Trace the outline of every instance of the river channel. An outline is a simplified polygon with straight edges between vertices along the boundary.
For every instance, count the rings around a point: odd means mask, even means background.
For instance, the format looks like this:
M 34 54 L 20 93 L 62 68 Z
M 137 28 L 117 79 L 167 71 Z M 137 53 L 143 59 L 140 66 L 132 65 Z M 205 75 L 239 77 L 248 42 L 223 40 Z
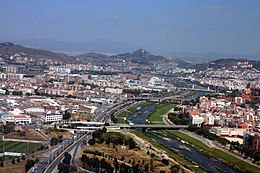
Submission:
M 217 160 L 207 157 L 203 154 L 199 153 L 187 144 L 173 138 L 167 134 L 159 134 L 160 137 L 159 137 L 148 132 L 148 135 L 155 140 L 160 143 L 166 146 L 167 147 L 175 150 L 186 157 L 195 162 L 200 166 L 204 168 L 210 172 L 216 173 L 220 172 L 215 168 L 219 168 L 219 169 L 229 173 L 237 173 L 237 171 Z M 145 124 L 150 113 L 151 114 L 156 108 L 156 104 L 151 104 L 153 105 L 146 106 L 139 109 L 128 116 L 127 120 L 135 124 Z

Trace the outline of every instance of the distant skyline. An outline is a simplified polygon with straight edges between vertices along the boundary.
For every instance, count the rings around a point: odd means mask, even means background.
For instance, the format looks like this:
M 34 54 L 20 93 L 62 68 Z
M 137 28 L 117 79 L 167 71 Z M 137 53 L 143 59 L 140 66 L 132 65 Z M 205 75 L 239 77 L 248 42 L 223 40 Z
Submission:
M 1 23 L 0 32 L 0 41 L 33 40 L 52 40 L 66 42 L 90 42 L 103 39 L 136 47 L 142 48 L 156 52 L 215 52 L 237 54 L 260 54 L 260 1 L 256 0 L 214 0 L 177 0 L 114 0 L 110 1 L 106 0 L 27 0 L 23 1 L 19 0 L 2 0 L 0 7 L 0 19 Z

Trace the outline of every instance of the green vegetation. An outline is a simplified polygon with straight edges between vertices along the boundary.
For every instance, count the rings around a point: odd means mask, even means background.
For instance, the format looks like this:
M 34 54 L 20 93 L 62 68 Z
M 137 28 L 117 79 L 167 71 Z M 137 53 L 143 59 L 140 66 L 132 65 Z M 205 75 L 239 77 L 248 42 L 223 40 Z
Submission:
M 138 148 L 137 144 L 135 142 L 132 138 L 126 137 L 120 133 L 118 132 L 107 132 L 104 130 L 96 130 L 96 131 L 92 133 L 92 139 L 89 140 L 89 144 L 91 145 L 95 145 L 96 143 L 101 144 L 105 142 L 109 147 L 110 144 L 117 145 L 124 145 L 129 147 L 129 149 L 133 149 Z
M 113 120 L 117 123 L 127 123 L 126 118 L 131 114 L 136 111 L 138 111 L 136 110 L 140 107 L 144 107 L 149 105 L 153 103 L 147 102 L 141 102 L 143 103 L 136 104 L 132 106 L 117 114 L 115 120 Z M 138 116 L 140 113 L 141 112 L 138 112 Z
M 26 172 L 30 170 L 35 164 L 36 163 L 35 160 L 29 160 L 31 159 L 27 160 L 27 161 L 25 165 L 25 170 Z
M 195 125 L 190 125 L 188 128 L 189 131 L 194 132 L 197 134 L 202 136 L 208 139 L 217 141 L 221 143 L 223 145 L 229 144 L 230 143 L 229 140 L 228 140 L 217 135 L 210 132 L 209 133 L 209 129 L 204 127 L 200 128 L 202 127 L 198 127 Z
M 1 141 L 0 144 L 0 153 L 1 151 L 2 153 L 4 148 L 4 152 L 11 152 L 23 153 L 30 154 L 37 151 L 42 145 L 42 144 L 38 143 L 40 144 L 33 143 L 21 142 L 5 141 Z
M 214 148 L 210 148 L 203 143 L 183 133 L 179 131 L 170 130 L 172 131 L 168 131 L 168 134 L 172 136 L 177 137 L 195 146 L 195 148 L 200 149 L 198 150 L 202 149 L 205 154 L 210 156 L 211 157 L 217 158 L 222 161 L 240 171 L 243 172 L 247 171 L 252 172 L 260 172 L 258 168 L 250 164 L 246 163 L 246 162 L 235 157 L 227 153 L 220 150 Z
M 8 134 L 14 131 L 13 128 L 14 130 L 15 124 L 12 122 L 7 122 L 6 125 L 1 125 L 0 127 L 0 131 L 4 133 L 4 134 Z
M 109 162 L 107 162 L 104 158 L 100 160 L 99 161 L 98 157 L 94 156 L 93 158 L 88 157 L 87 155 L 83 154 L 81 158 L 81 160 L 83 164 L 83 168 L 90 171 L 97 172 L 101 172 L 101 170 L 106 170 L 108 172 L 114 172 L 114 169 Z
M 178 125 L 188 125 L 189 123 L 189 114 L 187 113 L 177 113 L 179 114 L 173 113 L 169 113 L 168 116 L 169 120 L 175 124 Z
M 127 123 L 126 118 L 132 113 L 128 111 L 124 111 L 120 112 L 120 113 L 116 115 L 116 120 L 115 118 L 116 123 Z
M 70 153 L 66 152 L 65 151 L 64 158 L 58 165 L 58 168 L 59 172 L 66 173 L 68 173 L 76 171 L 76 168 L 75 167 L 71 165 L 71 161 L 72 157 Z
M 209 97 L 217 97 L 218 95 L 212 92 L 206 91 L 204 94 L 204 96 Z
M 201 89 L 206 90 L 207 88 L 199 85 L 195 85 L 194 88 L 197 89 Z
M 149 116 L 148 118 L 151 124 L 163 124 L 162 117 L 164 115 L 174 107 L 177 105 L 175 104 L 164 104 L 159 106 L 158 106 L 156 110 L 150 115 Z
M 190 91 L 186 94 L 184 94 L 184 98 L 187 98 L 196 94 L 196 91 Z
M 158 149 L 163 150 L 166 152 L 169 157 L 173 159 L 179 163 L 183 166 L 195 172 L 203 173 L 206 172 L 203 168 L 199 167 L 194 167 L 198 165 L 196 165 L 192 163 L 192 161 L 187 158 L 179 153 L 179 152 L 173 149 L 171 149 L 157 142 L 149 137 L 146 133 L 139 131 L 133 131 L 132 133 L 141 138 L 147 141 L 151 144 Z
M 59 136 L 58 138 L 53 137 L 55 138 L 51 138 L 51 140 L 50 145 L 53 146 L 57 145 L 57 144 L 62 142 L 63 140 L 63 136 Z
M 20 91 L 14 91 L 13 90 L 12 95 L 18 96 L 22 96 L 24 94 Z
M 63 116 L 64 121 L 65 120 L 69 120 L 71 118 L 72 114 L 66 110 Z

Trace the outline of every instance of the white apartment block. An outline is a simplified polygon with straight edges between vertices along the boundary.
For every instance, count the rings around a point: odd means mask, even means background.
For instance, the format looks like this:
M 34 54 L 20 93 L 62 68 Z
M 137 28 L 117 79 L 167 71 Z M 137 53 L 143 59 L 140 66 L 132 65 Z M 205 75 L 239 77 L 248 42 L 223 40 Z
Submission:
M 2 121 L 5 122 L 13 122 L 17 124 L 31 124 L 32 120 L 31 122 L 31 117 L 27 115 L 6 115 L 2 117 Z
M 41 117 L 42 121 L 46 123 L 51 122 L 58 122 L 62 120 L 63 119 L 63 115 L 61 114 L 43 114 Z

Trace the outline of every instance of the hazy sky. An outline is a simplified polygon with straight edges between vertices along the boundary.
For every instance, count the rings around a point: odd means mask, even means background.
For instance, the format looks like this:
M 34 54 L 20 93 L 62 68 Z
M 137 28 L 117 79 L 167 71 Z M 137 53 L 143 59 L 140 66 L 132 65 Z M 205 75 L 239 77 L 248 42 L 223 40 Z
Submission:
M 83 42 L 99 39 L 106 39 L 126 43 L 132 45 L 139 45 L 145 48 L 166 51 L 180 51 L 201 52 L 216 51 L 224 53 L 251 53 L 260 54 L 260 0 L 246 0 L 177 0 L 179 1 L 171 0 L 1 0 L 0 7 L 0 40 L 43 39 L 49 39 L 63 41 Z

